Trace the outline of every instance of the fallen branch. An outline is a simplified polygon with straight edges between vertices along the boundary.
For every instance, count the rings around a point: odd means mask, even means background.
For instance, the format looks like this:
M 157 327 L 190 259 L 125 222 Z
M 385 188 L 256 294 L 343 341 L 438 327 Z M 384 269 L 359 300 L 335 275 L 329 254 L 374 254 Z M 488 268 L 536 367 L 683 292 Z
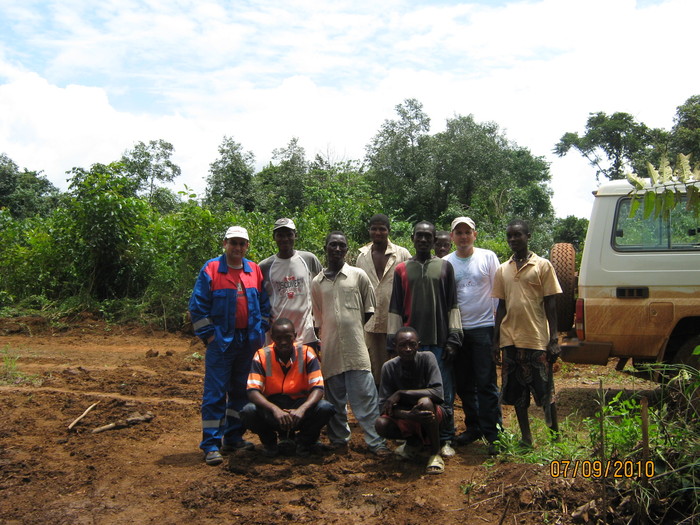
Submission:
M 99 401 L 90 406 L 78 417 L 68 426 L 68 430 L 70 430 L 82 419 L 93 409 L 94 409 L 97 404 L 99 404 Z
M 98 433 L 109 430 L 115 429 L 119 429 L 134 425 L 143 422 L 148 422 L 152 420 L 155 416 L 150 412 L 146 412 L 146 414 L 142 415 L 138 413 L 134 414 L 125 420 L 122 420 L 99 427 L 92 430 L 92 433 Z

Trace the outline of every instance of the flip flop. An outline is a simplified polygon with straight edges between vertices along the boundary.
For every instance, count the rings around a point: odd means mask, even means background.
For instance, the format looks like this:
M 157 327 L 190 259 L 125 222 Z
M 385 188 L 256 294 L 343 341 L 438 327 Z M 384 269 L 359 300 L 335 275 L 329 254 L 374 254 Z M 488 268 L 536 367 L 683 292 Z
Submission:
M 426 468 L 426 473 L 434 475 L 443 473 L 445 468 L 445 464 L 443 458 L 438 454 L 431 456 L 428 461 Z

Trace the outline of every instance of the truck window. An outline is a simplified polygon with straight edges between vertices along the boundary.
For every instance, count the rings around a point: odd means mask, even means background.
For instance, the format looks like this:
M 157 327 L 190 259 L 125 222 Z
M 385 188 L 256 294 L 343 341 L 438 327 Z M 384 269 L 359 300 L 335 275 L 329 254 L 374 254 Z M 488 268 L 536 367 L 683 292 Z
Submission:
M 668 219 L 660 217 L 644 219 L 641 207 L 633 217 L 629 217 L 632 198 L 621 198 L 618 202 L 612 235 L 612 245 L 614 250 L 622 252 L 692 251 L 700 251 L 700 221 L 694 214 L 692 210 L 687 210 L 684 202 L 679 203 L 672 211 Z

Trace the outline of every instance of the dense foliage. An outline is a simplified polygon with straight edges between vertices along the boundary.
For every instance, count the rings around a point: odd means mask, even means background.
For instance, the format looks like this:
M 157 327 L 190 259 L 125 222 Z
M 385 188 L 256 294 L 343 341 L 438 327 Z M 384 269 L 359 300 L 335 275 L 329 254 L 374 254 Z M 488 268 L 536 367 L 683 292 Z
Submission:
M 411 98 L 396 107 L 396 119 L 385 121 L 368 145 L 366 159 L 338 161 L 318 155 L 310 160 L 296 137 L 272 153 L 271 161 L 256 173 L 253 155 L 231 137 L 224 137 L 210 168 L 204 195 L 195 195 L 186 189 L 176 194 L 164 185 L 180 175 L 180 168 L 172 162 L 173 145 L 161 140 L 138 143 L 115 162 L 71 169 L 68 192 L 60 193 L 39 173 L 22 171 L 3 153 L 0 161 L 0 307 L 55 308 L 73 310 L 88 307 L 114 319 L 141 318 L 172 328 L 181 327 L 194 278 L 204 261 L 221 253 L 221 238 L 228 225 L 239 224 L 248 228 L 252 241 L 248 257 L 258 261 L 276 251 L 270 227 L 279 216 L 294 217 L 299 230 L 298 247 L 322 256 L 324 236 L 331 230 L 344 230 L 350 243 L 349 261 L 354 261 L 358 248 L 368 241 L 366 223 L 373 214 L 383 212 L 392 218 L 392 240 L 412 250 L 410 235 L 414 222 L 426 219 L 447 230 L 454 216 L 466 214 L 478 221 L 479 245 L 494 250 L 503 260 L 510 254 L 503 235 L 507 221 L 517 217 L 530 221 L 533 234 L 532 248 L 545 256 L 555 236 L 582 239 L 586 228 L 574 218 L 555 220 L 550 200 L 548 163 L 508 140 L 495 123 L 478 123 L 471 115 L 449 118 L 443 131 L 430 134 L 430 121 L 419 102 Z

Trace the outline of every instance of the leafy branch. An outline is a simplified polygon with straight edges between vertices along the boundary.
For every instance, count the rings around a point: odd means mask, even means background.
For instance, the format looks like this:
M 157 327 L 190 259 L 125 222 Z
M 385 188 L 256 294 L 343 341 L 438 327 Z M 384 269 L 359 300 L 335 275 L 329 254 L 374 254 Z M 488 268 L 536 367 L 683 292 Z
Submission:
M 690 160 L 690 155 L 679 154 L 675 167 L 671 166 L 665 154 L 661 157 L 658 169 L 647 161 L 647 168 L 649 179 L 642 178 L 633 173 L 627 173 L 626 178 L 634 187 L 633 193 L 634 197 L 630 209 L 630 217 L 634 216 L 643 203 L 643 217 L 646 219 L 653 215 L 655 218 L 660 216 L 668 217 L 673 209 L 680 203 L 684 202 L 687 210 L 693 211 L 696 216 L 700 216 L 700 164 L 691 169 Z

